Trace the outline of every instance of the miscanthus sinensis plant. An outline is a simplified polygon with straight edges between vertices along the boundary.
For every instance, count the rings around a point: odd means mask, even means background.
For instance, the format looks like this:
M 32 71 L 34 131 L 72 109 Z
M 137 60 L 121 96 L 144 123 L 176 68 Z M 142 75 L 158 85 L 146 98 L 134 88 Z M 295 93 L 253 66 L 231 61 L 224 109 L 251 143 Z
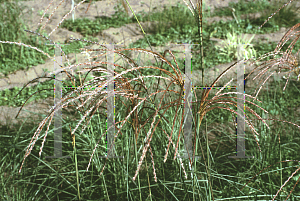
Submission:
M 85 113 L 76 126 L 71 132 L 73 136 L 81 124 L 87 119 L 87 123 L 82 128 L 80 135 L 84 132 L 97 109 L 104 108 L 108 98 L 108 94 L 104 87 L 111 83 L 115 83 L 115 95 L 116 101 L 120 101 L 125 105 L 130 105 L 123 119 L 115 123 L 116 132 L 114 138 L 115 139 L 123 132 L 122 128 L 132 119 L 132 126 L 134 130 L 137 144 L 137 137 L 143 137 L 142 148 L 142 152 L 133 180 L 135 180 L 139 172 L 148 150 L 153 157 L 151 142 L 157 133 L 158 128 L 167 136 L 168 143 L 164 158 L 164 162 L 166 162 L 171 143 L 175 151 L 173 159 L 179 158 L 186 178 L 187 180 L 187 175 L 178 151 L 178 147 L 180 140 L 183 135 L 182 127 L 184 123 L 184 113 L 181 109 L 184 101 L 184 73 L 180 70 L 176 59 L 171 50 L 166 50 L 163 55 L 157 53 L 151 50 L 136 48 L 120 48 L 113 51 L 122 57 L 128 65 L 122 66 L 115 64 L 111 64 L 123 70 L 112 72 L 107 69 L 105 65 L 109 64 L 105 61 L 92 61 L 73 65 L 70 64 L 62 70 L 68 74 L 66 70 L 81 66 L 87 66 L 88 74 L 92 72 L 97 72 L 103 75 L 93 77 L 93 79 L 84 83 L 62 98 L 59 104 L 52 108 L 46 118 L 40 123 L 38 128 L 34 134 L 24 156 L 22 164 L 19 171 L 20 173 L 25 160 L 30 154 L 42 130 L 48 121 L 48 126 L 40 149 L 39 156 L 41 156 L 44 143 L 55 112 L 59 109 L 68 107 L 72 104 L 76 103 L 76 109 Z M 254 68 L 251 73 L 259 73 L 254 79 L 259 76 L 263 79 L 258 91 L 255 96 L 246 94 L 245 118 L 241 116 L 252 131 L 255 140 L 259 134 L 252 123 L 248 120 L 250 116 L 254 116 L 268 127 L 266 121 L 258 113 L 251 109 L 248 105 L 252 105 L 267 113 L 268 112 L 253 102 L 255 101 L 261 101 L 257 97 L 260 90 L 272 74 L 287 68 L 289 74 L 293 72 L 299 74 L 296 56 L 291 54 L 292 44 L 285 53 L 280 53 L 281 47 L 287 40 L 292 39 L 294 44 L 299 40 L 299 23 L 290 29 L 279 43 L 276 49 L 266 56 L 274 56 L 274 58 L 269 60 Z M 193 124 L 196 128 L 193 134 L 195 139 L 201 135 L 201 124 L 206 114 L 215 109 L 221 109 L 226 110 L 233 114 L 239 115 L 235 108 L 244 111 L 243 105 L 238 105 L 236 96 L 239 92 L 223 92 L 224 88 L 219 90 L 209 98 L 213 88 L 225 74 L 244 61 L 237 62 L 230 66 L 216 78 L 214 82 L 209 85 L 210 89 L 204 89 L 199 100 L 194 88 L 195 99 L 192 103 L 193 113 L 192 118 Z M 139 66 L 134 60 L 122 53 L 122 51 L 135 51 L 144 53 L 154 56 L 160 63 L 156 66 Z M 202 43 L 202 1 L 198 1 L 196 8 L 190 0 L 191 7 L 184 1 L 197 20 L 200 40 Z M 147 84 L 148 79 L 155 80 L 158 84 L 162 79 L 166 85 L 166 89 L 152 91 Z M 82 40 L 82 41 L 99 45 L 105 49 L 97 49 L 97 55 L 90 58 L 96 59 L 101 56 L 109 54 L 106 46 L 93 41 Z M 32 48 L 46 55 L 52 60 L 56 61 L 46 53 L 34 47 L 21 43 L 6 41 L 0 41 L 2 43 L 14 44 Z M 72 11 L 72 9 L 51 32 L 47 37 L 33 31 L 27 31 L 38 35 L 52 42 L 48 37 L 56 30 L 63 21 Z M 193 167 L 196 145 L 194 141 L 193 157 L 189 155 L 189 170 Z M 160 75 L 143 75 L 147 69 L 155 69 Z M 86 171 L 88 171 L 95 151 L 100 141 L 100 138 L 90 158 Z M 154 160 L 152 156 L 152 163 L 154 178 L 157 183 Z M 168 119 L 166 114 L 171 110 L 176 112 L 173 117 Z M 169 53 L 176 64 L 175 66 L 165 57 Z M 204 155 L 202 146 L 200 146 L 207 172 L 207 162 Z M 252 57 L 246 61 L 254 63 L 266 57 L 265 55 L 254 62 Z M 261 77 L 271 68 L 271 75 L 265 75 L 266 77 Z M 163 68 L 163 64 L 167 65 L 173 70 L 167 70 Z M 213 198 L 212 185 L 209 180 L 210 192 Z M 274 200 L 282 188 L 290 179 L 290 177 L 279 190 L 273 200 Z M 145 112 L 150 107 L 152 111 L 151 115 Z M 107 74 L 110 74 L 114 78 L 107 80 Z M 203 46 L 201 45 L 201 53 L 203 59 Z M 83 90 L 83 88 L 95 88 L 92 90 Z M 77 4 L 74 9 L 84 2 L 85 0 Z M 258 140 L 256 140 L 259 150 L 261 150 Z M 230 79 L 225 86 L 231 83 L 233 79 Z M 102 174 L 105 167 L 105 163 L 104 165 L 100 174 Z M 292 178 L 300 168 L 291 175 Z M 70 40 L 80 40 L 71 37 Z M 275 55 L 282 55 L 276 59 Z M 52 72 L 50 75 L 56 74 L 58 72 Z M 156 99 L 157 95 L 161 95 L 159 99 Z M 73 82 L 70 75 L 68 75 L 71 81 Z M 103 132 L 101 138 L 104 136 L 105 132 Z M 141 119 L 147 119 L 142 122 Z M 85 52 L 90 50 L 85 49 Z M 246 99 L 251 99 L 252 102 Z M 289 123 L 294 124 L 290 122 L 282 121 Z

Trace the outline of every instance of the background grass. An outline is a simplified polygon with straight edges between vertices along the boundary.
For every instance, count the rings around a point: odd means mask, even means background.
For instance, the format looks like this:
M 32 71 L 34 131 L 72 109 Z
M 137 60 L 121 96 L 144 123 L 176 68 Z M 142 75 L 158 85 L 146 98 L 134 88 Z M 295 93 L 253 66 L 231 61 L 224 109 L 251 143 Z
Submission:
M 246 3 L 242 1 L 238 3 L 230 3 L 228 7 L 235 8 L 237 16 L 241 13 L 247 14 L 254 13 L 254 9 L 265 14 L 258 19 L 253 20 L 247 19 L 239 21 L 239 24 L 234 20 L 224 22 L 224 21 L 215 22 L 210 25 L 204 24 L 204 69 L 234 60 L 234 55 L 222 55 L 218 49 L 214 45 L 216 42 L 209 40 L 211 33 L 215 38 L 225 39 L 226 33 L 233 28 L 237 34 L 242 33 L 260 34 L 261 33 L 271 33 L 279 30 L 279 26 L 287 27 L 292 26 L 294 22 L 298 19 L 294 9 L 290 6 L 280 11 L 279 15 L 284 16 L 290 16 L 289 25 L 281 24 L 284 20 L 280 20 L 281 18 L 275 20 L 271 19 L 272 20 L 259 30 L 253 28 L 261 25 L 267 17 L 266 10 L 273 10 L 270 8 L 275 8 L 279 4 L 270 3 L 266 1 L 258 1 Z M 166 10 L 161 12 L 155 12 L 148 14 L 137 14 L 138 19 L 143 22 L 148 21 L 158 21 L 158 24 L 148 31 L 148 39 L 152 46 L 162 46 L 169 42 L 184 43 L 200 43 L 199 38 L 197 38 L 197 27 L 194 26 L 195 20 L 185 6 L 179 4 L 178 7 L 166 8 Z M 75 31 L 85 35 L 85 40 L 88 37 L 94 37 L 100 32 L 111 27 L 120 27 L 128 23 L 132 23 L 136 22 L 134 17 L 128 18 L 124 12 L 117 12 L 113 17 L 100 17 L 93 21 L 89 19 L 81 18 L 75 20 L 74 22 L 70 19 L 63 22 L 61 26 L 71 31 Z M 8 61 L 1 64 L 6 67 L 0 71 L 6 75 L 20 68 L 25 70 L 25 64 L 29 58 L 33 62 L 35 57 L 28 57 L 34 53 L 42 58 L 46 60 L 46 56 L 29 48 L 23 48 L 33 53 L 27 53 L 18 61 L 18 55 L 13 59 L 5 60 L 8 56 L 1 59 Z M 21 88 L 13 88 L 0 91 L 0 105 L 20 106 L 18 105 L 25 100 L 22 98 L 16 100 L 8 101 L 7 95 L 16 95 Z M 261 55 L 273 51 L 277 45 L 277 42 L 271 42 L 263 44 L 258 42 L 253 42 L 257 55 Z M 75 52 L 80 53 L 79 49 L 88 44 L 80 41 L 76 41 L 62 48 L 66 54 Z M 37 86 L 33 87 L 29 87 L 22 92 L 22 95 L 27 96 L 33 91 L 37 91 L 46 87 L 50 88 L 48 83 L 41 83 Z M 127 46 L 130 48 L 148 48 L 147 39 L 143 38 Z M 208 15 L 211 16 L 225 16 L 229 15 L 229 8 L 225 8 Z M 193 58 L 193 70 L 199 70 L 200 56 L 196 54 Z M 35 99 L 45 98 L 54 95 L 51 91 L 44 91 L 41 96 L 36 95 Z M 53 56 L 54 51 L 49 46 L 39 45 L 45 49 L 41 49 Z M 296 42 L 293 54 L 300 48 L 300 44 Z M 40 40 L 38 36 L 34 36 L 30 35 L 33 41 Z M 156 70 L 149 69 L 146 74 L 153 74 Z M 2 44 L 8 48 L 12 48 L 16 45 Z M 289 42 L 283 46 L 284 50 L 291 43 Z M 18 52 L 21 47 L 17 46 L 14 52 Z M 178 60 L 179 65 L 183 64 L 183 59 Z M 196 46 L 191 47 L 195 51 Z M 12 35 L 8 32 L 7 37 Z M 37 45 L 34 43 L 28 43 L 32 45 Z M 120 7 L 115 10 L 122 10 Z M 15 64 L 9 61 L 14 60 Z M 178 19 L 178 15 L 183 17 Z M 167 65 L 168 70 L 172 70 Z M 267 61 L 266 57 L 263 61 Z M 262 6 L 265 6 L 264 10 Z M 171 28 L 166 28 L 168 26 Z
M 44 129 L 31 154 L 26 160 L 20 175 L 18 172 L 23 156 L 33 134 L 37 130 L 38 121 L 28 118 L 23 125 L 17 125 L 14 130 L 4 126 L 0 128 L 1 155 L 0 180 L 0 198 L 5 200 L 11 197 L 15 200 L 77 200 L 78 196 L 76 176 L 75 153 L 79 171 L 81 200 L 212 200 L 207 181 L 209 177 L 213 185 L 214 200 L 261 200 L 272 199 L 282 184 L 299 166 L 298 162 L 277 163 L 281 160 L 297 160 L 297 155 L 299 148 L 299 130 L 295 127 L 285 123 L 274 121 L 270 123 L 270 131 L 263 125 L 258 124 L 259 142 L 262 149 L 262 154 L 258 151 L 256 143 L 250 131 L 246 129 L 246 156 L 254 156 L 254 159 L 245 159 L 231 160 L 226 157 L 235 155 L 235 146 L 226 148 L 226 144 L 235 145 L 235 130 L 230 113 L 223 110 L 214 110 L 206 115 L 203 125 L 202 131 L 212 135 L 218 132 L 222 135 L 209 143 L 210 147 L 215 148 L 204 149 L 204 155 L 210 154 L 210 175 L 208 175 L 202 158 L 198 160 L 194 175 L 197 175 L 197 180 L 191 179 L 191 172 L 188 168 L 188 160 L 182 159 L 189 179 L 185 179 L 179 160 L 173 160 L 174 150 L 170 149 L 168 160 L 164 163 L 163 158 L 168 140 L 165 135 L 159 128 L 169 130 L 165 124 L 160 124 L 152 140 L 152 148 L 158 182 L 154 183 L 151 156 L 148 151 L 145 162 L 136 181 L 132 181 L 141 153 L 140 147 L 135 145 L 135 138 L 133 126 L 129 123 L 122 129 L 123 135 L 119 135 L 115 143 L 117 156 L 124 156 L 124 159 L 109 159 L 102 175 L 99 175 L 105 162 L 105 158 L 98 158 L 106 154 L 106 146 L 105 141 L 102 137 L 89 171 L 85 171 L 92 151 L 99 138 L 106 130 L 105 113 L 98 112 L 93 118 L 88 128 L 82 135 L 76 134 L 76 151 L 73 150 L 70 129 L 75 127 L 77 123 L 69 118 L 65 119 L 63 123 L 63 155 L 69 155 L 72 159 L 46 159 L 37 157 L 42 139 L 45 134 Z M 267 91 L 259 96 L 263 103 L 257 103 L 269 112 L 269 118 L 275 118 L 290 121 L 299 125 L 299 97 L 300 87 L 299 82 L 290 81 L 286 90 L 282 91 L 285 81 L 279 80 L 268 85 Z M 170 35 L 174 36 L 174 40 L 193 40 L 194 30 L 183 26 L 163 31 L 153 30 L 151 44 L 159 44 Z M 17 93 L 19 89 L 1 91 L 1 97 L 7 98 L 0 104 L 20 106 L 31 93 L 41 89 L 54 87 L 50 80 L 48 84 L 42 83 L 34 87 L 26 87 L 16 101 L 9 99 Z M 209 53 L 205 55 L 205 68 L 213 66 L 215 61 L 227 63 L 231 58 L 222 57 L 212 48 Z M 53 156 L 53 125 L 51 125 L 43 150 L 42 156 Z M 297 173 L 284 188 L 278 200 L 284 200 L 299 178 Z M 274 50 L 276 45 L 273 43 L 264 45 L 255 45 L 258 55 Z M 219 32 L 226 33 L 230 23 L 237 28 L 235 21 L 221 24 L 211 25 L 211 33 L 216 26 L 220 28 Z M 237 4 L 241 7 L 235 7 L 236 12 L 250 13 L 253 9 L 248 11 L 242 9 L 254 7 L 258 12 L 260 7 L 255 4 L 245 5 Z M 289 199 L 298 201 L 300 189 L 297 184 Z M 115 106 L 117 111 L 126 111 L 130 105 L 124 106 L 118 99 Z M 49 90 L 41 93 L 33 99 L 43 98 L 53 95 L 53 91 Z M 248 181 L 262 170 L 272 164 L 276 164 L 261 173 L 250 182 L 246 188 L 240 190 Z M 117 112 L 115 121 L 123 120 L 126 112 Z M 175 115 L 175 110 L 171 110 L 164 116 L 171 120 Z M 205 146 L 205 135 L 198 137 L 198 143 Z M 205 27 L 204 39 L 210 35 L 209 27 Z M 142 136 L 147 130 L 148 126 L 138 139 L 138 145 L 142 144 Z M 145 111 L 145 116 L 150 116 L 153 111 L 149 109 Z M 175 138 L 177 139 L 179 126 L 176 122 Z M 240 20 L 240 28 L 245 34 L 245 27 Z M 274 24 L 273 31 L 278 30 L 280 24 Z M 204 49 L 209 50 L 209 46 L 204 41 Z M 150 79 L 146 84 L 153 85 L 154 81 Z M 78 120 L 83 116 L 80 112 L 76 116 Z M 183 151 L 183 142 L 181 141 L 179 150 Z M 168 30 L 173 30 L 172 34 L 167 34 Z M 193 68 L 197 60 L 193 58 Z M 161 32 L 160 37 L 154 35 Z M 222 34 L 214 36 L 222 38 Z M 135 44 L 143 46 L 142 42 Z M 201 155 L 200 149 L 196 155 Z M 175 38 L 180 35 L 184 38 Z M 251 26 L 259 26 L 259 23 Z M 248 89 L 249 93 L 254 89 Z M 66 89 L 64 93 L 70 92 Z M 12 44 L 6 47 L 11 48 Z M 11 37 L 9 41 L 14 41 Z
M 0 39 L 1 41 L 5 41 L 22 42 L 31 46 L 36 47 L 54 57 L 54 48 L 43 44 L 48 43 L 45 39 L 40 37 L 36 35 L 30 34 L 25 31 L 23 31 L 28 29 L 24 21 L 19 17 L 21 13 L 26 7 L 20 7 L 16 4 L 19 0 L 15 1 L 6 1 L 1 4 L 0 9 L 0 13 L 3 13 L 0 18 L 0 28 L 1 32 Z M 4 74 L 5 76 L 18 70 L 27 70 L 31 67 L 40 64 L 44 64 L 47 57 L 43 54 L 33 49 L 21 46 L 1 43 L 0 46 L 1 49 L 0 54 L 0 72 Z M 83 48 L 86 44 L 86 43 L 79 41 L 75 41 L 69 45 L 62 48 L 66 54 L 77 52 L 75 53 L 80 53 L 79 48 Z M 44 31 L 42 31 L 42 35 L 46 35 Z M 89 39 L 93 38 L 94 41 L 96 39 L 90 36 Z

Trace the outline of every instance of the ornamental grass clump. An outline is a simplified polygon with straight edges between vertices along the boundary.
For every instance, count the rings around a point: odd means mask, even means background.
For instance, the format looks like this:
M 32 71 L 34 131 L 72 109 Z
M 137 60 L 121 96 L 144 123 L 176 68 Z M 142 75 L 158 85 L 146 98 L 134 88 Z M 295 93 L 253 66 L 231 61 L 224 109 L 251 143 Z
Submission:
M 229 56 L 227 57 L 232 57 L 232 55 L 234 59 L 238 59 L 238 47 L 240 44 L 242 45 L 241 52 L 244 52 L 244 56 L 246 60 L 257 56 L 255 51 L 254 46 L 251 42 L 255 36 L 255 34 L 249 39 L 247 40 L 245 34 L 244 38 L 238 36 L 233 29 L 233 31 L 232 33 L 228 32 L 227 35 L 226 40 L 222 42 L 220 46 L 217 46 L 218 48 L 221 52 L 220 54 L 223 54 Z
M 80 99 L 87 99 L 75 109 L 87 108 L 85 114 L 71 133 L 72 136 L 83 121 L 88 117 L 89 118 L 86 124 L 83 128 L 80 134 L 84 131 L 96 110 L 107 100 L 107 91 L 103 89 L 110 83 L 115 82 L 115 94 L 117 99 L 125 98 L 130 102 L 135 104 L 134 108 L 128 112 L 126 117 L 123 121 L 115 123 L 122 125 L 116 127 L 118 130 L 115 137 L 117 137 L 123 126 L 127 121 L 130 116 L 137 112 L 139 106 L 144 105 L 139 111 L 140 117 L 143 115 L 140 111 L 143 111 L 147 102 L 151 103 L 152 98 L 157 94 L 162 93 L 161 100 L 153 106 L 157 108 L 153 114 L 153 118 L 148 118 L 146 122 L 142 125 L 138 118 L 133 118 L 136 126 L 143 128 L 147 122 L 151 124 L 150 128 L 147 132 L 143 154 L 140 161 L 138 169 L 149 146 L 153 135 L 157 126 L 163 118 L 168 109 L 176 107 L 176 115 L 184 101 L 183 92 L 184 88 L 183 73 L 179 69 L 176 59 L 170 50 L 166 50 L 164 56 L 151 51 L 146 49 L 132 48 L 128 49 L 119 49 L 114 51 L 126 60 L 130 66 L 136 66 L 129 69 L 113 64 L 114 65 L 124 69 L 122 72 L 113 72 L 116 74 L 112 80 L 106 80 L 106 74 L 114 74 L 100 65 L 108 63 L 103 61 L 95 62 L 89 62 L 67 66 L 63 70 L 69 69 L 83 65 L 88 65 L 89 72 L 96 71 L 105 74 L 105 76 L 95 77 L 65 96 L 57 106 L 53 107 L 50 113 L 41 123 L 38 129 L 35 133 L 32 139 L 32 144 L 28 149 L 25 155 L 24 160 L 30 153 L 39 135 L 45 124 L 50 119 L 48 126 L 49 129 L 54 114 L 57 109 L 68 107 L 68 103 L 73 103 Z M 236 105 L 235 97 L 230 97 L 225 95 L 232 94 L 237 94 L 238 92 L 221 93 L 224 88 L 221 88 L 210 101 L 207 97 L 212 89 L 204 90 L 201 97 L 201 101 L 196 101 L 192 104 L 200 104 L 197 110 L 197 116 L 200 118 L 199 127 L 205 114 L 211 110 L 217 108 L 228 110 L 235 113 L 237 112 L 226 105 Z M 155 56 L 162 61 L 161 67 L 164 62 L 169 65 L 174 70 L 170 72 L 160 67 L 152 66 L 139 66 L 132 60 L 120 52 L 126 50 L 144 52 Z M 167 88 L 164 90 L 158 90 L 151 93 L 145 83 L 145 78 L 160 79 L 167 81 Z M 153 75 L 145 76 L 134 74 L 136 78 L 125 78 L 130 74 L 137 73 L 142 70 L 150 68 L 159 70 L 160 74 L 164 73 L 164 75 L 158 76 Z M 211 88 L 230 70 L 239 63 L 236 63 L 229 67 L 212 83 Z M 174 67 L 165 57 L 167 51 L 171 54 L 177 66 Z M 263 121 L 259 115 L 250 108 L 246 106 L 246 110 Z M 173 100 L 163 104 L 163 100 L 167 93 Z M 179 130 L 178 139 L 175 151 L 174 160 L 176 157 L 179 139 L 181 130 Z M 174 128 L 172 128 L 169 139 L 168 150 L 170 144 Z M 183 113 L 179 118 L 182 127 L 183 122 Z M 133 87 L 140 84 L 140 89 L 136 91 Z M 95 90 L 87 90 L 83 91 L 82 89 L 87 87 Z M 52 72 L 48 75 L 56 74 L 58 72 Z M 178 88 L 178 90 L 170 90 L 170 88 Z M 224 107 L 217 105 L 215 104 L 224 104 Z M 84 42 L 98 43 L 89 41 L 84 40 Z M 177 116 L 175 115 L 173 122 L 175 122 Z M 254 128 L 249 121 L 250 128 Z M 257 105 L 247 100 L 250 104 Z M 167 158 L 168 152 L 166 152 L 165 159 Z M 44 139 L 45 141 L 47 134 L 47 130 Z M 41 155 L 43 146 L 42 147 L 39 155 Z M 192 120 L 196 123 L 196 118 Z M 80 93 L 81 95 L 73 96 Z M 246 96 L 253 98 L 251 95 Z M 160 119 L 156 122 L 156 118 Z M 106 53 L 98 55 L 105 55 Z M 243 107 L 238 108 L 242 110 Z M 253 129 L 256 134 L 258 133 Z M 233 80 L 232 79 L 227 85 Z
M 185 87 L 184 73 L 180 69 L 177 61 L 171 50 L 166 50 L 162 55 L 151 50 L 139 48 L 115 48 L 113 51 L 106 46 L 93 41 L 70 38 L 70 41 L 80 41 L 98 45 L 104 49 L 82 49 L 84 53 L 91 51 L 96 52 L 95 56 L 88 53 L 90 61 L 72 65 L 68 62 L 67 66 L 50 73 L 49 76 L 64 72 L 69 76 L 71 82 L 75 85 L 67 70 L 81 66 L 86 66 L 87 75 L 95 73 L 90 81 L 83 79 L 83 83 L 64 96 L 59 103 L 50 109 L 48 115 L 43 119 L 32 137 L 19 170 L 21 172 L 25 159 L 29 156 L 44 127 L 48 123 L 39 153 L 41 157 L 45 140 L 56 111 L 65 108 L 75 106 L 76 111 L 80 111 L 83 115 L 74 128 L 70 129 L 73 145 L 75 150 L 75 137 L 80 135 L 85 131 L 96 112 L 106 107 L 110 94 L 104 87 L 114 84 L 115 103 L 127 107 L 127 110 L 119 111 L 116 107 L 116 120 L 115 125 L 116 132 L 109 151 L 113 150 L 113 144 L 120 134 L 128 134 L 125 125 L 129 125 L 130 129 L 134 131 L 135 145 L 140 145 L 142 151 L 139 161 L 136 165 L 136 170 L 132 179 L 135 183 L 148 150 L 151 156 L 153 176 L 156 183 L 159 179 L 156 172 L 153 156 L 154 148 L 151 143 L 154 138 L 159 138 L 161 133 L 165 134 L 167 144 L 163 161 L 166 163 L 171 143 L 174 150 L 173 160 L 178 157 L 186 179 L 188 179 L 178 148 L 183 136 L 184 117 Z M 195 156 L 197 151 L 197 139 L 204 137 L 203 122 L 207 114 L 216 109 L 221 109 L 240 116 L 251 130 L 260 152 L 264 147 L 260 147 L 257 129 L 250 120 L 254 118 L 270 129 L 266 121 L 278 119 L 265 119 L 259 113 L 269 113 L 256 102 L 263 103 L 257 98 L 259 91 L 254 96 L 238 92 L 224 92 L 226 86 L 231 85 L 233 78 L 227 81 L 226 85 L 214 93 L 212 89 L 226 74 L 245 62 L 253 63 L 259 61 L 254 58 L 248 58 L 235 62 L 224 71 L 211 83 L 206 85 L 201 94 L 192 89 L 196 100 L 191 102 L 192 114 L 192 121 L 195 128 L 192 133 L 194 139 L 192 156 L 188 151 L 189 171 L 196 166 Z M 277 64 L 279 73 L 282 69 L 287 69 L 289 73 L 298 71 L 298 64 L 295 56 L 291 54 L 294 45 L 279 58 L 275 58 L 284 43 L 293 36 L 292 45 L 299 40 L 299 23 L 290 29 L 278 45 L 274 52 L 270 53 L 274 58 L 254 68 L 251 73 L 256 73 L 261 76 Z M 203 181 L 207 182 L 207 189 L 213 200 L 215 191 L 210 176 L 216 176 L 210 173 L 210 153 L 205 154 L 201 142 L 200 147 L 207 176 L 202 181 L 191 174 L 191 178 L 196 180 L 196 182 Z M 143 66 L 138 64 L 134 59 L 126 55 L 122 51 L 133 51 L 153 56 L 157 61 L 156 65 Z M 199 36 L 202 43 L 202 1 L 198 2 L 196 8 L 190 0 L 192 6 L 191 11 L 198 20 Z M 107 56 L 111 52 L 116 53 L 127 65 L 121 65 L 105 61 L 100 57 Z M 100 141 L 107 132 L 103 131 L 95 146 L 89 160 L 86 171 L 88 171 Z M 46 53 L 31 46 L 19 43 L 0 41 L 2 43 L 11 43 L 35 49 L 58 63 Z M 72 9 L 50 33 L 48 37 L 52 34 L 72 11 Z M 237 97 L 237 95 L 244 95 L 246 104 L 240 104 L 239 100 L 245 100 Z M 261 80 L 260 90 L 271 75 Z M 148 69 L 152 69 L 156 72 L 152 75 L 145 75 Z M 200 67 L 203 63 L 203 43 L 201 47 L 201 54 Z M 159 90 L 159 84 L 161 79 L 166 86 Z M 273 199 L 274 200 L 282 188 L 290 179 L 290 177 L 281 187 Z M 114 72 L 108 69 L 107 65 L 113 65 L 115 68 Z M 103 173 L 108 157 L 107 157 L 99 175 Z M 78 173 L 77 175 L 78 196 L 80 199 Z M 170 55 L 175 64 L 166 58 L 166 54 Z M 206 143 L 208 151 L 208 135 L 206 131 Z M 38 32 L 30 31 L 28 32 L 41 36 Z M 80 133 L 76 132 L 81 124 L 82 128 Z M 237 110 L 245 111 L 244 117 Z M 153 87 L 150 83 L 158 83 L 157 87 Z M 299 168 L 290 176 L 294 177 Z M 283 121 L 299 127 L 295 124 L 287 121 Z M 82 0 L 74 9 L 84 2 Z M 270 74 L 276 73 L 277 68 Z M 193 196 L 197 193 L 194 188 Z
M 25 158 L 29 155 L 38 137 L 46 122 L 50 119 L 48 126 L 49 129 L 54 114 L 57 109 L 68 107 L 68 103 L 73 103 L 79 99 L 87 98 L 84 102 L 75 109 L 80 109 L 87 105 L 86 113 L 71 133 L 72 136 L 83 121 L 89 116 L 89 119 L 83 128 L 80 134 L 84 131 L 96 110 L 107 100 L 107 93 L 103 88 L 114 81 L 116 85 L 115 92 L 116 98 L 120 96 L 135 104 L 133 109 L 127 113 L 126 118 L 122 121 L 115 124 L 121 124 L 120 128 L 116 126 L 118 130 L 115 137 L 117 137 L 123 126 L 127 122 L 129 117 L 134 114 L 137 118 L 137 108 L 141 105 L 151 101 L 152 97 L 157 94 L 162 93 L 162 97 L 155 110 L 152 120 L 149 117 L 146 122 L 142 125 L 138 118 L 133 119 L 136 128 L 142 129 L 146 123 L 150 124 L 150 128 L 147 133 L 144 143 L 143 153 L 136 171 L 135 178 L 139 170 L 149 146 L 151 148 L 150 143 L 157 126 L 164 116 L 168 109 L 176 107 L 176 114 L 182 104 L 183 100 L 184 81 L 183 74 L 179 69 L 178 65 L 174 56 L 170 50 L 166 51 L 163 56 L 149 50 L 136 48 L 122 49 L 113 51 L 120 55 L 133 68 L 129 69 L 119 66 L 125 70 L 115 74 L 114 79 L 106 80 L 106 76 L 96 77 L 64 97 L 59 105 L 53 108 L 49 115 L 43 120 L 31 140 L 31 145 L 27 150 L 23 161 L 19 171 L 21 171 Z M 215 96 L 210 101 L 207 98 L 211 90 L 204 90 L 200 102 L 196 100 L 193 104 L 200 103 L 197 114 L 192 121 L 196 122 L 196 118 L 199 118 L 199 128 L 205 114 L 211 110 L 217 108 L 228 110 L 233 113 L 237 113 L 226 104 L 233 106 L 237 104 L 234 97 L 222 97 L 229 94 L 236 94 L 239 92 L 221 93 L 223 89 L 217 92 Z M 152 66 L 148 66 L 140 67 L 131 59 L 120 52 L 127 50 L 142 52 L 155 56 L 162 61 L 161 66 L 165 63 L 173 69 L 172 73 L 160 67 Z M 144 79 L 149 77 L 152 79 L 163 79 L 168 82 L 166 90 L 157 91 L 150 93 L 145 84 Z M 62 70 L 70 69 L 82 65 L 90 66 L 90 71 L 96 71 L 105 74 L 113 74 L 99 65 L 104 64 L 108 62 L 88 62 L 80 64 L 71 65 Z M 164 72 L 165 76 L 142 76 L 141 69 L 151 69 L 159 70 L 161 75 Z M 212 87 L 230 70 L 237 65 L 235 64 L 224 71 L 214 82 L 211 86 Z M 164 57 L 167 52 L 171 54 L 177 66 L 175 67 Z M 162 101 L 167 92 L 169 97 L 176 97 L 173 101 L 163 104 Z M 166 161 L 171 140 L 174 130 L 174 125 L 172 125 L 172 129 L 169 137 L 169 142 L 164 161 Z M 181 129 L 179 129 L 178 139 L 175 149 L 174 160 L 176 156 L 181 134 Z M 246 106 L 246 109 L 263 121 L 258 114 Z M 133 75 L 136 77 L 132 79 L 126 78 L 127 74 L 133 74 L 133 72 L 141 72 Z M 41 156 L 43 145 L 47 135 L 47 129 L 39 154 Z M 183 112 L 179 118 L 181 128 L 183 123 Z M 246 121 L 250 128 L 258 135 L 251 123 Z M 134 90 L 134 85 L 140 85 L 140 90 Z M 87 87 L 96 89 L 94 90 L 81 91 Z M 178 91 L 171 90 L 168 88 L 177 88 L 172 85 L 177 85 Z M 82 94 L 76 97 L 72 97 L 73 93 Z M 95 42 L 83 40 L 89 42 L 105 47 Z M 161 115 L 158 121 L 156 122 L 157 115 Z M 138 137 L 138 129 L 134 129 Z M 224 104 L 224 107 L 216 105 L 217 104 Z M 175 115 L 173 122 L 174 124 L 177 116 Z M 192 165 L 191 156 L 189 156 L 190 162 Z M 58 73 L 53 71 L 50 75 Z M 257 105 L 247 100 L 250 104 Z M 143 111 L 144 105 L 139 111 Z M 242 106 L 238 108 L 242 111 Z M 93 156 L 91 155 L 90 163 Z M 143 87 L 144 91 L 140 91 Z M 86 103 L 90 100 L 90 104 Z M 105 55 L 105 53 L 99 55 Z M 194 135 L 200 135 L 195 133 Z M 88 170 L 90 162 L 87 169 Z

